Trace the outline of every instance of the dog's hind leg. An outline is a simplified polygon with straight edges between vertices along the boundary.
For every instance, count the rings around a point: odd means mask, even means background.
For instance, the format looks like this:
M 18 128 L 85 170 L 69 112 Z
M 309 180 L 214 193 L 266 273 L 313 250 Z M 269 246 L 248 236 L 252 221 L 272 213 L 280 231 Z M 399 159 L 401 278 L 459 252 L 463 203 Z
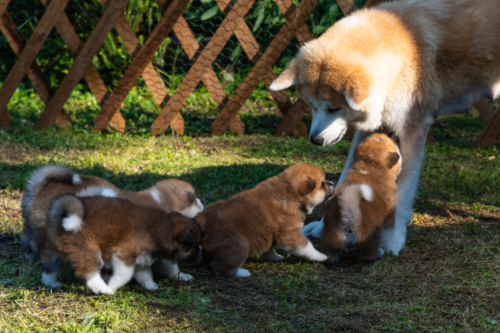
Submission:
M 163 275 L 170 279 L 179 281 L 186 282 L 194 278 L 193 277 L 192 275 L 180 272 L 179 269 L 178 264 L 167 259 L 165 259 L 160 262 L 156 262 L 154 265 L 161 273 Z
M 337 183 L 336 187 L 339 187 L 341 183 L 354 163 L 354 154 L 357 147 L 362 141 L 372 134 L 372 132 L 367 132 L 356 130 L 354 137 L 351 143 L 350 151 L 349 151 L 346 163 L 344 166 L 342 173 Z M 312 222 L 303 227 L 302 233 L 307 237 L 311 236 L 315 238 L 320 239 L 322 235 L 323 228 L 324 222 L 324 218 L 320 219 L 322 220 Z
M 422 126 L 405 131 L 404 135 L 398 135 L 401 143 L 402 165 L 402 170 L 398 180 L 397 189 L 397 199 L 395 225 L 394 228 L 387 228 L 383 230 L 382 237 L 382 248 L 387 252 L 391 252 L 395 255 L 398 255 L 399 251 L 404 247 L 406 239 L 407 225 L 411 222 L 413 211 L 413 205 L 416 195 L 422 161 L 424 156 L 424 151 L 427 134 L 432 123 L 433 118 L 423 120 Z
M 46 286 L 52 288 L 56 288 L 61 286 L 61 283 L 56 279 L 63 263 L 63 258 L 57 253 L 47 249 L 44 249 L 40 254 L 40 259 L 42 266 L 43 271 L 42 274 L 42 283 Z
M 144 289 L 151 290 L 153 291 L 158 289 L 158 284 L 156 284 L 153 280 L 153 275 L 152 271 L 150 267 L 137 267 L 136 265 L 135 269 L 134 274 L 133 276 L 137 283 L 141 285 Z
M 112 254 L 112 261 L 113 273 L 108 283 L 109 288 L 113 291 L 115 291 L 129 282 L 132 278 L 134 274 L 134 263 L 129 264 L 124 260 L 116 254 Z
M 283 249 L 289 253 L 295 256 L 301 257 L 313 261 L 317 261 L 321 262 L 326 260 L 327 256 L 315 249 L 312 243 L 301 233 L 300 229 L 296 231 L 290 232 L 286 235 L 287 239 L 282 239 L 281 242 L 283 245 Z

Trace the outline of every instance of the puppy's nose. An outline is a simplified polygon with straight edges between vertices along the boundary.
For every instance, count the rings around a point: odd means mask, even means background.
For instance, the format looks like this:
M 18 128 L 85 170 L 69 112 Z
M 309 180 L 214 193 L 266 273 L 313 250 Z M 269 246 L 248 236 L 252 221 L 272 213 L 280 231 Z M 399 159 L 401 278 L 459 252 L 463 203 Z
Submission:
M 319 136 L 313 137 L 312 135 L 310 138 L 311 143 L 315 144 L 316 145 L 323 145 L 324 141 L 324 139 L 323 138 L 319 138 Z

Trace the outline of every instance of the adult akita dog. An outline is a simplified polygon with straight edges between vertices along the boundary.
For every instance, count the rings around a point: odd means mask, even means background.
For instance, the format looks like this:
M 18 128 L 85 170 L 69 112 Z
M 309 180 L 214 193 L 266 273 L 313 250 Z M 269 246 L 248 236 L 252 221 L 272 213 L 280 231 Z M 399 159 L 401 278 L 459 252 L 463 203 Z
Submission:
M 381 245 L 384 249 L 397 255 L 404 246 L 407 226 L 411 219 L 427 133 L 436 116 L 460 112 L 467 112 L 474 101 L 482 97 L 497 98 L 500 94 L 500 0 L 410 0 L 382 4 L 374 8 L 359 10 L 338 22 L 317 39 L 304 45 L 289 66 L 271 85 L 271 90 L 281 90 L 297 84 L 299 94 L 312 108 L 311 142 L 320 145 L 336 144 L 343 136 L 350 124 L 357 128 L 339 184 L 343 180 L 352 164 L 354 152 L 358 144 L 374 131 L 385 129 L 394 132 L 400 139 L 403 167 L 398 183 L 395 228 L 383 230 Z M 305 226 L 304 233 L 320 237 L 322 230 L 322 220 Z

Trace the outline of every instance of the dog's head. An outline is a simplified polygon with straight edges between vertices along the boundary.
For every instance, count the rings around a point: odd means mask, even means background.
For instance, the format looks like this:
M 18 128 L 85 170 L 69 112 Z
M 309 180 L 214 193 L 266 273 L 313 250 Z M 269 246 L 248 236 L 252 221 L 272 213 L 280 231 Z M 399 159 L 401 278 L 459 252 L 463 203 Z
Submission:
M 399 148 L 395 141 L 387 135 L 382 133 L 374 133 L 358 145 L 355 152 L 355 161 L 362 161 L 380 168 L 388 168 L 396 179 L 402 169 L 402 160 Z
M 324 171 L 320 168 L 316 166 L 307 164 L 297 164 L 285 170 L 278 178 L 279 179 L 284 182 L 291 185 L 290 188 L 294 193 L 300 202 L 303 209 L 306 213 L 311 213 L 316 206 L 333 196 L 335 191 L 335 187 L 333 183 L 326 180 Z
M 194 188 L 192 185 L 184 181 L 176 179 L 169 179 L 157 183 L 150 191 L 151 195 L 168 211 L 173 212 L 178 212 L 188 217 L 192 218 L 203 211 L 203 205 L 200 200 L 196 195 Z
M 171 216 L 171 222 L 173 222 L 172 229 L 171 228 L 173 242 L 169 247 L 169 252 L 168 259 L 188 261 L 197 260 L 201 253 L 201 249 L 200 244 L 203 236 L 203 232 L 200 226 L 196 221 L 181 214 L 173 213 Z
M 300 50 L 296 58 L 292 60 L 288 68 L 271 84 L 270 89 L 276 91 L 296 85 L 299 95 L 312 109 L 312 123 L 310 132 L 311 142 L 320 145 L 328 145 L 337 143 L 347 131 L 349 123 L 359 130 L 374 131 L 381 127 L 385 102 L 392 83 L 402 67 L 401 57 L 396 51 L 402 49 L 389 39 L 401 40 L 400 31 L 392 31 L 399 25 L 395 23 L 392 29 L 387 23 L 387 33 L 381 33 L 383 23 L 378 19 L 374 19 L 372 13 L 365 11 L 360 11 L 338 22 L 317 39 L 307 43 Z M 387 22 L 392 22 L 395 18 L 387 18 Z

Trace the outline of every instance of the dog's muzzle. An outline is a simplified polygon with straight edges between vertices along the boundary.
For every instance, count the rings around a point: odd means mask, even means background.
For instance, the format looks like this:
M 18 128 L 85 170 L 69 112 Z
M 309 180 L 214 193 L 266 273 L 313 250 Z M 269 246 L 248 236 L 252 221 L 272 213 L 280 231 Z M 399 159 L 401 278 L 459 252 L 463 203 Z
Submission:
M 324 141 L 324 138 L 320 138 L 319 135 L 317 136 L 313 136 L 315 137 L 311 136 L 310 139 L 311 143 L 315 144 L 316 145 L 321 145 L 319 146 L 323 145 Z

